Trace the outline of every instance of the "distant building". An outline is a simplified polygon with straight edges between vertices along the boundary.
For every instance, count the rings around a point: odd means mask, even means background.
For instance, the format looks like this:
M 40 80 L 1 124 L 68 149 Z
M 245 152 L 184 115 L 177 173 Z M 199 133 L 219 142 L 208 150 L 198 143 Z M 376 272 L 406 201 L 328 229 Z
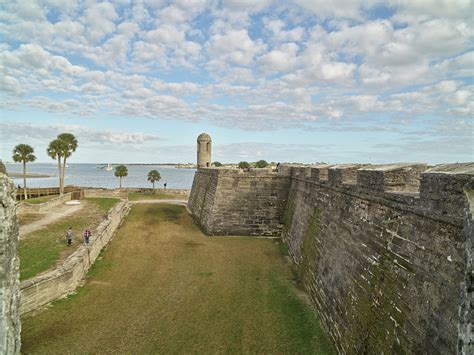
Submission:
M 203 133 L 198 136 L 197 141 L 197 165 L 198 169 L 200 168 L 211 167 L 211 150 L 212 140 L 210 136 L 206 133 Z

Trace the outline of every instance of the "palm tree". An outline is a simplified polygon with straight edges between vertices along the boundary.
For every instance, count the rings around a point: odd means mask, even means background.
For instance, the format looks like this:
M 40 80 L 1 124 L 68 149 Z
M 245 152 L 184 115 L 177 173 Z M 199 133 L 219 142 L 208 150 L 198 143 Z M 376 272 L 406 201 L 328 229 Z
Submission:
M 34 153 L 34 149 L 29 145 L 25 144 L 19 144 L 13 149 L 13 153 L 12 158 L 15 162 L 22 162 L 23 164 L 23 169 L 24 191 L 24 198 L 27 199 L 26 176 L 26 163 L 28 162 L 32 162 L 36 160 L 36 156 L 32 153 Z
M 148 181 L 150 181 L 152 183 L 153 187 L 153 194 L 155 190 L 155 182 L 158 182 L 161 178 L 161 177 L 160 173 L 156 170 L 151 170 L 148 174 Z
M 120 190 L 121 188 L 122 177 L 126 177 L 128 175 L 128 171 L 127 167 L 123 165 L 120 165 L 115 168 L 115 173 L 114 173 L 117 178 L 118 176 L 120 180 L 119 185 Z
M 77 149 L 78 144 L 77 140 L 73 134 L 67 133 L 62 133 L 57 136 L 57 139 L 61 140 L 64 143 L 61 156 L 63 157 L 63 165 L 61 173 L 60 194 L 62 195 L 64 192 L 64 179 L 66 166 L 66 162 L 67 158 L 71 156 L 72 152 L 73 152 Z
M 58 164 L 58 168 L 59 186 L 60 194 L 62 194 L 61 191 L 63 190 L 62 185 L 62 175 L 61 162 L 62 152 L 66 149 L 65 144 L 62 140 L 58 139 L 56 139 L 51 142 L 50 143 L 47 149 L 47 154 L 53 159 L 57 159 Z

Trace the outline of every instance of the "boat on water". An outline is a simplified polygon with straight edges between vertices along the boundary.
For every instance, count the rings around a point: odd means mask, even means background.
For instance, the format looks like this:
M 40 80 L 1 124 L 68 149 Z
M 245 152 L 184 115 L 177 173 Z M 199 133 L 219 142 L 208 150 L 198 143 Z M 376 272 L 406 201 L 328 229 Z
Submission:
M 111 164 L 109 163 L 108 162 L 106 169 L 108 171 L 114 170 L 113 169 L 113 168 Z

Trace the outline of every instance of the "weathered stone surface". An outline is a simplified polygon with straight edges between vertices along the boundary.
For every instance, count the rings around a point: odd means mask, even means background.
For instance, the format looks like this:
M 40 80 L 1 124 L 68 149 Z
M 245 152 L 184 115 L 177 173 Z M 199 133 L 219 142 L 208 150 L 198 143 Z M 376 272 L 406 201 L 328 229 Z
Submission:
M 208 234 L 229 234 L 237 231 L 241 234 L 254 234 L 279 233 L 280 227 L 265 229 L 264 224 L 275 220 L 277 216 L 283 224 L 282 234 L 304 286 L 341 353 L 424 353 L 435 354 L 454 353 L 458 348 L 458 311 L 462 286 L 466 273 L 472 278 L 472 271 L 466 271 L 465 240 L 472 235 L 472 224 L 463 224 L 465 213 L 464 189 L 474 180 L 471 164 L 441 166 L 425 171 L 425 164 L 405 164 L 374 166 L 321 164 L 316 166 L 280 166 L 277 174 L 247 174 L 236 171 L 221 172 L 217 169 L 202 169 L 196 173 L 189 205 L 196 219 Z M 466 348 L 468 336 L 463 336 L 459 343 Z M 464 300 L 472 300 L 472 287 Z M 265 211 L 273 211 L 273 215 L 265 215 Z M 271 183 L 264 179 L 272 176 Z
M 459 336 L 458 353 L 463 355 L 474 354 L 474 184 L 472 184 L 466 188 L 466 214 L 464 224 L 465 248 L 465 260 L 466 264 L 464 284 L 462 289 L 461 298 L 461 304 L 459 314 Z
M 212 139 L 207 133 L 203 133 L 198 136 L 197 141 L 197 167 L 200 168 L 211 167 L 212 162 L 211 158 L 212 144 Z
M 82 245 L 57 268 L 49 272 L 21 282 L 21 314 L 28 313 L 57 299 L 63 297 L 72 292 L 80 285 L 88 271 L 95 261 L 103 248 L 107 245 L 124 218 L 128 213 L 130 208 L 128 202 L 124 201 L 119 203 L 109 211 L 107 218 L 98 226 L 92 236 L 92 242 L 90 246 L 86 246 Z
M 357 171 L 357 184 L 362 187 L 369 189 L 375 192 L 379 191 L 386 192 L 418 192 L 420 187 L 420 174 L 427 169 L 427 164 L 387 164 L 385 165 L 370 166 L 362 168 Z
M 266 169 L 252 169 L 247 172 L 229 169 L 201 169 L 196 172 L 191 193 L 188 204 L 190 210 L 198 224 L 200 224 L 206 233 L 212 235 L 280 235 L 282 226 L 282 219 L 290 184 L 290 176 L 280 173 L 276 173 Z
M 468 183 L 472 181 L 474 174 L 474 163 L 468 163 L 464 164 L 446 164 L 440 165 L 428 170 L 421 174 L 420 199 L 426 208 L 438 214 L 447 215 L 456 215 L 462 219 L 465 215 L 461 214 L 465 207 L 464 196 L 464 188 Z
M 15 208 L 15 188 L 13 182 L 5 175 L 0 173 L 0 198 L 1 202 L 0 209 L 0 354 L 20 354 L 20 332 L 19 303 L 20 297 L 19 284 L 19 266 L 18 247 L 19 241 L 18 226 L 16 221 Z

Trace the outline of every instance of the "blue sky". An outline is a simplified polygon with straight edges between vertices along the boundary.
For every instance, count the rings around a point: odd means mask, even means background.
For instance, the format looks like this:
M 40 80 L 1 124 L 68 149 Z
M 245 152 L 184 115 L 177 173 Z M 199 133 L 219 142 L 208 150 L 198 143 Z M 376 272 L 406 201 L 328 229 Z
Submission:
M 5 1 L 0 11 L 0 34 L 4 40 L 0 45 L 1 134 L 0 159 L 11 161 L 11 151 L 16 144 L 25 143 L 33 146 L 39 161 L 50 161 L 45 152 L 48 143 L 59 133 L 70 132 L 78 137 L 79 147 L 71 162 L 195 162 L 195 138 L 204 131 L 213 137 L 213 160 L 231 162 L 259 160 L 301 162 L 419 162 L 436 163 L 474 160 L 473 117 L 473 1 L 457 0 L 386 1 L 322 0 L 275 1 L 269 0 L 186 0 L 175 1 L 153 0 L 88 1 L 66 0 Z

